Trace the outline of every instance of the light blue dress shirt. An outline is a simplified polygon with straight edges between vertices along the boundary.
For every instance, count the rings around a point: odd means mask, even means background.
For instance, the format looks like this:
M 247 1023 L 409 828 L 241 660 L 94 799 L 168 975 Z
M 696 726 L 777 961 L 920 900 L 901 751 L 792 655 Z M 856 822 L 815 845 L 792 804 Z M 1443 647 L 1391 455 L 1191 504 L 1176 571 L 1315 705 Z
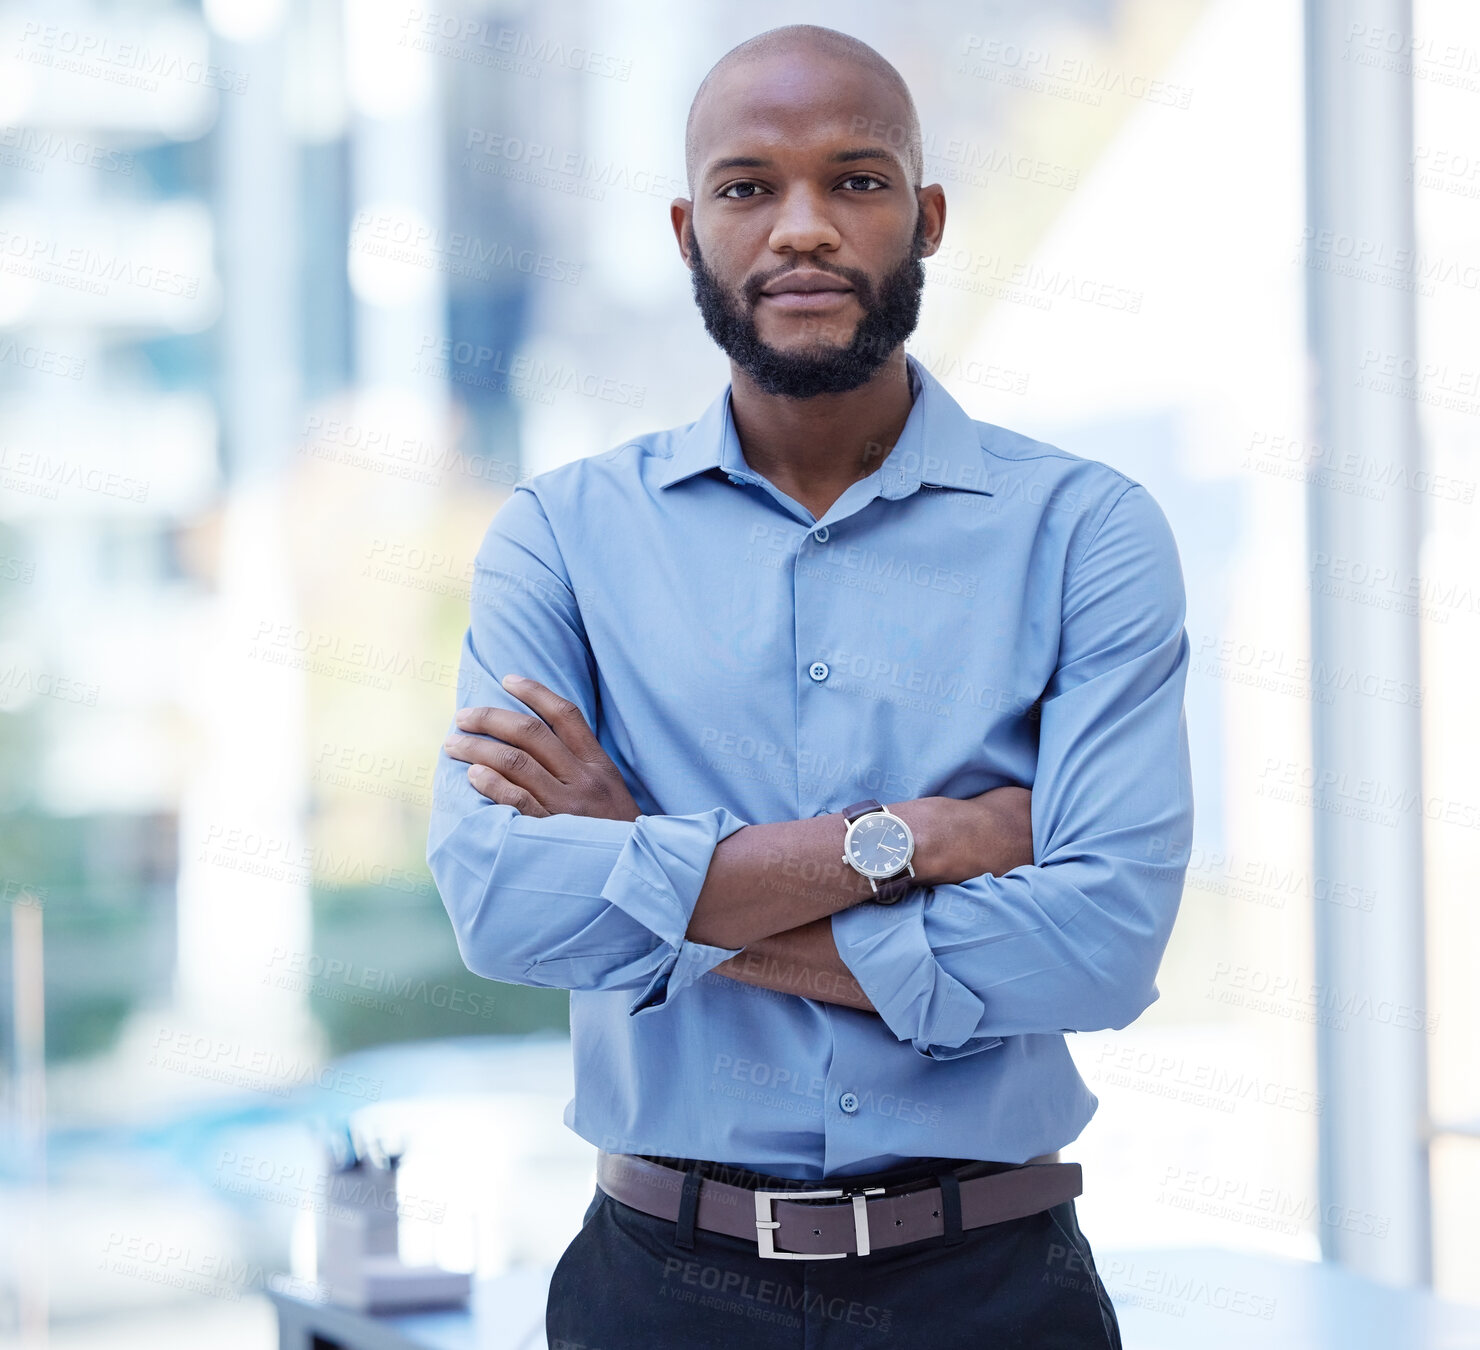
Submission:
M 1024 1161 L 1073 1141 L 1098 1105 L 1070 1058 L 1063 1033 L 1125 1027 L 1157 997 L 1155 977 L 1179 904 L 1193 823 L 1183 692 L 1189 655 L 1179 555 L 1165 516 L 1145 488 L 1111 468 L 969 416 L 914 357 L 908 359 L 914 403 L 899 440 L 875 472 L 851 485 L 820 519 L 746 464 L 724 390 L 694 424 L 647 435 L 522 481 L 496 513 L 477 552 L 470 625 L 462 646 L 456 705 L 528 709 L 499 684 L 508 673 L 534 677 L 579 706 L 643 812 L 635 823 L 574 816 L 527 817 L 476 792 L 461 761 L 438 756 L 427 856 L 469 970 L 496 981 L 569 989 L 576 1089 L 564 1119 L 582 1138 L 611 1151 L 702 1158 L 803 1180 L 870 1171 L 922 1156 Z M 716 844 L 745 825 L 833 813 L 867 796 L 889 803 L 933 794 L 965 798 L 1006 783 L 1031 787 L 1035 866 L 912 891 L 893 907 L 863 902 L 832 917 L 835 944 L 877 1013 L 753 987 L 711 971 L 735 951 L 688 941 L 685 930 Z

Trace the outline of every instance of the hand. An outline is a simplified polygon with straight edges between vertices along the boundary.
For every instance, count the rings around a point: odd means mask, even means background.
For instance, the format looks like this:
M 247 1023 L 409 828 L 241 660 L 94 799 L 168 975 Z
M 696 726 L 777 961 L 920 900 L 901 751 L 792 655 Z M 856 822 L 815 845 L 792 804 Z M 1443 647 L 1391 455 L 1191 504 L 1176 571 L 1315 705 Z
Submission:
M 577 706 L 534 679 L 509 674 L 501 682 L 507 691 L 539 715 L 532 716 L 493 706 L 458 709 L 455 723 L 465 734 L 449 734 L 442 747 L 451 758 L 469 762 L 468 780 L 483 796 L 533 817 L 567 814 L 630 821 L 640 814 L 619 770 L 603 749 Z

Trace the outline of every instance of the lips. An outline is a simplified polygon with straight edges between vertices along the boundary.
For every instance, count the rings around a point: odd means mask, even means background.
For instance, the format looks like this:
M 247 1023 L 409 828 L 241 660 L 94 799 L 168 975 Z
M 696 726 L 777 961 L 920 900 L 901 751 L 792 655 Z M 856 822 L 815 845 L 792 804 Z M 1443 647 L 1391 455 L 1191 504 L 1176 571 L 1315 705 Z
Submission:
M 773 309 L 798 313 L 824 313 L 842 309 L 848 303 L 854 289 L 839 277 L 814 269 L 786 273 L 761 291 L 759 299 Z
M 812 294 L 827 292 L 845 292 L 853 290 L 846 282 L 830 274 L 818 271 L 804 271 L 789 273 L 763 289 L 761 294 L 770 297 L 781 295 Z

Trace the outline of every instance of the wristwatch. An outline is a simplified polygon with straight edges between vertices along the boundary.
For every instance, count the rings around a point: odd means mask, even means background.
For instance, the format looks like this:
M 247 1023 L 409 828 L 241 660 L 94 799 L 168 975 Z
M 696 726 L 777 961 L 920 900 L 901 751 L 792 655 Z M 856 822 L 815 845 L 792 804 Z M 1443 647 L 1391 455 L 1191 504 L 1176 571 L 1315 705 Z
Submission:
M 873 799 L 867 799 L 844 809 L 845 829 L 843 861 L 870 880 L 876 903 L 893 905 L 911 890 L 914 871 L 911 861 L 915 845 L 913 834 L 906 822 Z

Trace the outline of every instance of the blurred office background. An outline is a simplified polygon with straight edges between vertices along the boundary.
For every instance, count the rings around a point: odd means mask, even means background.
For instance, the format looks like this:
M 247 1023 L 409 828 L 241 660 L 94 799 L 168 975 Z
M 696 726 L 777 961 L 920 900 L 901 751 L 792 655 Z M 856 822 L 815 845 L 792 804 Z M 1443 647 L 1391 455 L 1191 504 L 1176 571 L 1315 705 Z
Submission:
M 276 1271 L 311 1281 L 320 1130 L 352 1116 L 407 1142 L 408 1253 L 485 1273 L 555 1260 L 590 1198 L 593 1151 L 560 1123 L 570 1086 L 565 994 L 482 982 L 464 969 L 423 859 L 432 765 L 450 716 L 474 553 L 488 521 L 519 478 L 698 415 L 728 375 L 695 313 L 666 212 L 683 187 L 682 131 L 689 98 L 714 59 L 751 33 L 798 19 L 844 28 L 885 52 L 912 85 L 925 128 L 927 177 L 948 190 L 949 222 L 912 348 L 972 414 L 1117 465 L 1152 489 L 1178 533 L 1187 581 L 1198 840 L 1156 1004 L 1131 1028 L 1070 1038 L 1101 1110 L 1068 1155 L 1087 1167 L 1081 1221 L 1097 1251 L 1192 1245 L 1319 1259 L 1349 1234 L 1397 1241 L 1401 1216 L 1328 1203 L 1317 1146 L 1335 1102 L 1316 1069 L 1319 1031 L 1404 1026 L 1427 1071 L 1427 1116 L 1411 1126 L 1428 1151 L 1434 1289 L 1480 1303 L 1476 943 L 1480 732 L 1468 681 L 1480 651 L 1475 487 L 1480 465 L 1480 12 L 1462 0 L 1416 0 L 1412 37 L 1352 25 L 1333 60 L 1386 64 L 1412 83 L 1417 257 L 1369 257 L 1373 285 L 1402 289 L 1416 304 L 1419 355 L 1374 346 L 1349 378 L 1418 420 L 1423 472 L 1342 454 L 1317 432 L 1304 312 L 1311 269 L 1342 266 L 1344 249 L 1306 236 L 1302 12 L 1284 0 L 930 0 L 918 5 L 448 0 L 229 0 L 0 4 L 0 1006 L 6 1151 L 0 1161 L 0 1344 L 80 1347 L 274 1344 L 265 1290 Z M 1422 794 L 1317 770 L 1311 717 L 1328 698 L 1310 644 L 1312 592 L 1340 612 L 1415 615 L 1423 660 L 1418 684 L 1352 671 L 1379 721 L 1401 703 L 1421 728 Z M 1426 983 L 1404 1004 L 1317 978 L 1322 911 L 1374 941 L 1422 887 Z M 1371 558 L 1310 548 L 1307 493 L 1351 494 L 1422 522 L 1421 568 L 1397 576 Z M 1421 817 L 1423 853 L 1412 896 L 1358 870 L 1316 862 L 1319 822 L 1339 816 L 1398 838 Z

